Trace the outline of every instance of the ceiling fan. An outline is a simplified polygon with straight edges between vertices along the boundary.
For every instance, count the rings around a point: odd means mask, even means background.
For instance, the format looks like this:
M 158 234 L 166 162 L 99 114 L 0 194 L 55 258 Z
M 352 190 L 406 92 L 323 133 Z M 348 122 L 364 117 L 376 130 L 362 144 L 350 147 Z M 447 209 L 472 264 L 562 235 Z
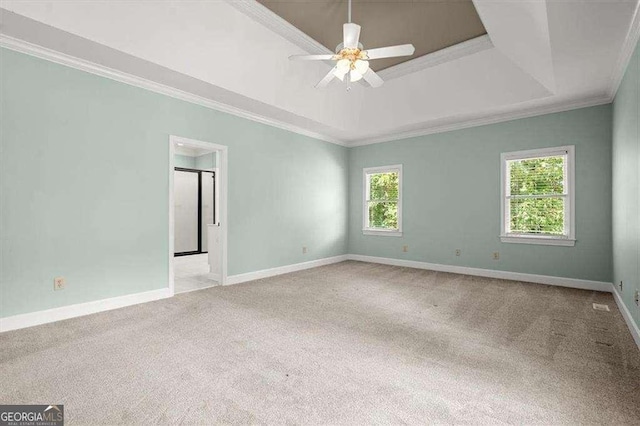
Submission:
M 385 82 L 369 67 L 369 60 L 413 55 L 415 49 L 412 44 L 408 44 L 365 50 L 359 39 L 361 27 L 351 21 L 351 0 L 348 0 L 348 23 L 343 24 L 343 42 L 336 47 L 336 54 L 302 55 L 293 55 L 288 58 L 292 60 L 319 60 L 332 61 L 336 63 L 334 67 L 315 87 L 324 89 L 335 77 L 348 83 L 363 79 L 373 87 L 379 87 Z

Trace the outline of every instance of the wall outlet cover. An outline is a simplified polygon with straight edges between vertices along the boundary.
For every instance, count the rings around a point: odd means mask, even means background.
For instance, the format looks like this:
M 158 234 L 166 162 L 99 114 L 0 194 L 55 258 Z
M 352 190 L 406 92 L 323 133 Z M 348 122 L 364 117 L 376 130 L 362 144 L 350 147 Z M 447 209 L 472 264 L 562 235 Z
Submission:
M 54 290 L 61 290 L 65 288 L 66 282 L 65 278 L 63 277 L 58 277 L 54 278 Z

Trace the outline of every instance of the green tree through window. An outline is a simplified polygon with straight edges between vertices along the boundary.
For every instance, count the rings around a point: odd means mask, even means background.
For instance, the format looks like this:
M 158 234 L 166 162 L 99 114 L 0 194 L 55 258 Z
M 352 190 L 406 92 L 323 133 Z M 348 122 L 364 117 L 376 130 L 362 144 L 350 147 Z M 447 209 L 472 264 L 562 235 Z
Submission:
M 399 172 L 386 172 L 384 173 L 374 173 L 368 175 L 368 191 L 369 195 L 367 200 L 368 206 L 368 228 L 394 229 L 398 229 L 398 210 L 399 188 Z
M 566 200 L 565 181 L 565 156 L 551 156 L 547 157 L 508 161 L 509 185 L 507 197 L 509 205 L 509 232 L 516 233 L 563 235 L 565 231 L 565 204 Z

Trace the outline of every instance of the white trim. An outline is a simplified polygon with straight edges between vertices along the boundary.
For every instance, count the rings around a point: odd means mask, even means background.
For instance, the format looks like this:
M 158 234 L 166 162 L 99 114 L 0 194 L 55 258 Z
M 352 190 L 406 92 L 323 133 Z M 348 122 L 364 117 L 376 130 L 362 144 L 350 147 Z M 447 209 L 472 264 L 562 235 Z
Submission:
M 286 20 L 257 1 L 251 0 L 225 0 L 232 6 L 265 27 L 269 29 L 310 54 L 334 54 L 330 47 L 325 46 L 315 40 Z M 470 55 L 489 49 L 494 47 L 489 36 L 486 34 L 404 62 L 387 68 L 377 73 L 386 81 L 394 79 Z M 364 46 L 372 48 L 381 46 Z
M 362 255 L 348 254 L 348 260 L 353 260 L 365 262 L 421 269 L 491 278 L 534 283 L 556 286 L 606 292 L 612 292 L 612 283 L 606 282 L 569 278 L 523 273 L 451 265 L 437 264 L 423 262 L 371 256 Z
M 381 166 L 363 168 L 363 202 L 362 209 L 363 215 L 362 219 L 363 227 L 363 234 L 366 235 L 391 236 L 402 236 L 402 224 L 403 168 L 402 164 L 395 164 L 397 165 Z M 368 227 L 368 198 L 369 192 L 368 175 L 380 173 L 388 173 L 391 172 L 398 172 L 398 198 L 397 202 L 398 208 L 398 229 L 380 229 Z
M 2 34 L 0 34 L 0 46 L 12 50 L 33 56 L 66 66 L 123 83 L 215 110 L 299 134 L 339 145 L 345 146 L 344 142 L 330 136 L 311 131 L 285 122 L 251 112 L 171 87 L 140 77 L 94 63 Z
M 587 280 L 548 276 L 447 265 L 362 255 L 348 254 L 241 274 L 229 276 L 225 285 L 231 285 L 342 262 L 348 260 L 452 273 L 549 285 L 613 293 L 617 305 L 634 339 L 640 350 L 640 331 L 630 312 L 611 283 Z M 167 288 L 77 304 L 35 312 L 0 318 L 0 333 L 97 313 L 134 305 L 172 297 L 173 293 Z M 181 294 L 218 286 L 218 284 L 180 293 Z
M 506 243 L 544 245 L 567 246 L 575 246 L 575 239 L 571 239 L 562 237 L 547 237 L 531 235 L 522 235 L 518 236 L 511 234 L 513 235 L 501 235 L 500 238 L 501 242 Z
M 640 348 L 640 329 L 634 320 L 632 315 L 628 308 L 622 299 L 620 295 L 614 285 L 612 283 L 612 291 L 615 300 L 620 312 L 624 319 L 639 350 Z
M 618 89 L 623 79 L 632 56 L 640 39 L 640 1 L 636 6 L 631 24 L 626 36 L 620 53 L 617 60 L 610 79 L 609 97 L 611 102 L 615 99 Z
M 168 252 L 169 268 L 168 274 L 169 290 L 172 295 L 175 294 L 174 248 L 175 240 L 174 197 L 174 184 L 173 179 L 175 146 L 180 143 L 186 146 L 205 149 L 216 152 L 216 169 L 220 171 L 216 175 L 216 183 L 219 189 L 218 199 L 223 208 L 218 209 L 220 215 L 216 220 L 220 223 L 221 241 L 222 243 L 220 265 L 220 284 L 224 285 L 227 280 L 228 242 L 228 146 L 196 140 L 173 135 L 169 135 L 169 156 L 168 160 L 169 172 L 169 189 L 168 199 L 169 221 L 168 225 L 169 235 L 169 248 Z
M 255 0 L 224 0 L 229 4 L 255 21 L 299 47 L 306 52 L 310 54 L 334 54 L 335 52 L 324 46 L 272 11 Z
M 559 100 L 551 103 L 545 98 L 503 107 L 494 112 L 456 115 L 412 125 L 410 130 L 397 129 L 389 133 L 381 133 L 349 140 L 340 139 L 305 129 L 285 122 L 260 115 L 129 74 L 68 55 L 2 34 L 0 34 L 0 46 L 5 48 L 34 56 L 97 75 L 195 104 L 303 135 L 344 146 L 351 147 L 380 143 L 452 131 L 578 109 L 612 103 L 629 61 L 640 36 L 640 5 L 637 9 L 623 45 L 624 46 L 612 75 L 609 89 L 604 94 L 596 96 L 583 96 L 571 99 Z M 243 1 L 239 2 L 229 0 L 230 4 L 236 6 L 241 3 L 254 3 L 263 8 L 259 3 Z M 482 42 L 473 40 L 468 40 L 482 46 Z
M 547 100 L 526 102 L 524 108 L 520 103 L 500 112 L 453 116 L 416 125 L 417 128 L 407 131 L 397 130 L 390 133 L 349 140 L 343 140 L 327 135 L 307 130 L 291 124 L 260 115 L 186 92 L 139 77 L 68 55 L 11 37 L 0 33 L 0 46 L 12 50 L 117 81 L 215 110 L 220 111 L 278 128 L 343 146 L 352 147 L 392 141 L 497 123 L 611 103 L 612 99 L 609 95 L 574 99 L 558 103 L 544 104 Z
M 362 230 L 363 234 L 364 235 L 385 236 L 391 236 L 400 237 L 403 235 L 402 231 L 388 230 L 382 229 L 366 228 Z
M 395 131 L 391 133 L 349 140 L 346 141 L 346 146 L 351 147 L 361 146 L 400 140 L 434 134 L 442 133 L 521 119 L 590 107 L 612 103 L 609 95 L 574 99 L 564 102 L 545 104 L 548 100 L 536 100 L 513 105 L 505 108 L 501 108 L 502 112 L 484 113 L 465 115 L 451 116 L 416 125 L 416 129 Z
M 246 273 L 229 276 L 225 285 L 232 285 L 265 278 L 308 269 L 342 262 L 348 260 L 347 255 L 341 255 L 337 256 L 288 265 Z
M 575 242 L 575 145 L 552 147 L 501 153 L 500 158 L 500 238 L 503 243 L 536 244 L 541 245 L 574 246 Z M 507 197 L 506 191 L 509 185 L 508 180 L 509 176 L 506 169 L 507 161 L 536 158 L 548 157 L 551 156 L 566 156 L 564 171 L 565 191 L 565 204 L 564 231 L 565 235 L 561 236 L 537 235 L 510 233 L 506 229 L 510 220 L 509 209 L 506 205 Z
M 528 159 L 545 157 L 550 156 L 557 156 L 566 155 L 568 151 L 575 147 L 571 145 L 567 146 L 550 147 L 506 152 L 502 153 L 504 160 L 513 160 Z
M 452 61 L 493 48 L 494 46 L 489 36 L 486 34 L 442 49 L 398 64 L 387 68 L 378 72 L 378 75 L 385 81 L 389 81 L 401 77 Z
M 172 295 L 168 288 L 164 288 L 140 293 L 132 294 L 60 307 L 2 318 L 0 318 L 0 332 L 5 332 L 68 319 L 124 307 L 171 297 Z

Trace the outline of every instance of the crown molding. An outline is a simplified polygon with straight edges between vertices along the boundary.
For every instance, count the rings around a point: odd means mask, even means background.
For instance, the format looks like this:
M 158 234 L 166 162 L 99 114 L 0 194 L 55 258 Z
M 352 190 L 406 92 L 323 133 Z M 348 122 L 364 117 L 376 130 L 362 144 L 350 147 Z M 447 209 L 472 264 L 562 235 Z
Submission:
M 611 99 L 608 94 L 597 96 L 570 100 L 560 103 L 543 104 L 539 103 L 532 106 L 530 102 L 520 108 L 499 112 L 491 112 L 481 115 L 475 114 L 471 115 L 448 117 L 442 120 L 435 120 L 428 122 L 416 129 L 348 141 L 346 146 L 353 147 L 381 143 L 458 130 L 537 116 L 611 103 Z
M 140 77 L 88 61 L 2 34 L 0 34 L 0 47 L 26 54 L 123 83 L 181 100 L 263 124 L 342 146 L 346 145 L 343 141 L 284 122 L 267 117 L 187 92 Z
M 494 47 L 488 34 L 474 38 L 451 46 L 390 67 L 380 71 L 378 73 L 383 80 L 387 81 L 420 71 L 445 63 L 459 59 Z
M 278 128 L 339 145 L 348 147 L 352 147 L 385 142 L 445 132 L 557 112 L 610 103 L 612 98 L 608 95 L 556 104 L 536 106 L 498 113 L 490 113 L 481 115 L 450 117 L 444 120 L 437 120 L 425 123 L 421 128 L 348 141 L 340 140 L 279 121 L 262 116 L 155 82 L 81 59 L 1 34 L 0 35 L 0 46 L 9 49 L 47 60 L 127 84 L 169 96 L 181 100 Z
M 97 75 L 233 115 L 306 136 L 343 146 L 352 147 L 398 140 L 508 121 L 518 119 L 611 103 L 615 96 L 640 37 L 640 4 L 638 4 L 611 77 L 609 89 L 606 94 L 550 103 L 543 100 L 514 105 L 500 110 L 481 114 L 455 116 L 423 123 L 407 130 L 350 140 L 341 140 L 222 103 L 84 60 L 11 37 L 0 34 L 0 46 L 5 48 L 34 56 Z M 379 73 L 386 79 L 395 78 L 493 47 L 489 36 L 485 35 L 389 68 Z M 282 21 L 282 32 L 294 29 L 292 37 L 276 31 L 285 38 L 296 37 L 300 34 L 310 40 L 304 50 L 310 53 L 322 53 L 328 50 L 254 0 L 231 1 L 226 0 L 240 11 L 261 12 L 269 22 L 275 22 L 271 15 Z
M 324 46 L 272 11 L 255 0 L 224 0 L 238 10 L 256 21 L 299 47 L 309 54 L 334 54 L 335 52 Z
M 628 65 L 640 39 L 640 2 L 637 3 L 633 18 L 629 29 L 624 40 L 622 49 L 619 55 L 611 76 L 609 97 L 610 95 L 610 101 L 613 101 L 624 76 Z

